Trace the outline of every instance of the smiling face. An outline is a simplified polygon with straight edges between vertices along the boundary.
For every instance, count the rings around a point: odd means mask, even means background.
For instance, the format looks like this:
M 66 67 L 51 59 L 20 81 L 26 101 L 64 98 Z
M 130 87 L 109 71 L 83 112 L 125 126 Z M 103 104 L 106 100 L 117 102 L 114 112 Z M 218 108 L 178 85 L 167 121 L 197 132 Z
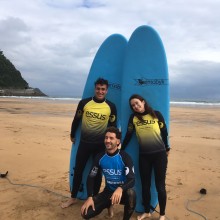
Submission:
M 130 104 L 134 112 L 141 113 L 143 113 L 145 110 L 145 102 L 144 100 L 142 101 L 136 98 L 130 100 Z
M 103 84 L 104 85 L 98 84 L 95 86 L 95 97 L 99 100 L 103 100 L 105 97 L 107 93 L 108 89 L 107 90 L 107 85 Z
M 106 148 L 107 152 L 112 153 L 114 153 L 117 149 L 118 145 L 120 144 L 120 140 L 117 138 L 115 133 L 111 132 L 107 132 L 105 135 L 104 143 L 105 143 Z

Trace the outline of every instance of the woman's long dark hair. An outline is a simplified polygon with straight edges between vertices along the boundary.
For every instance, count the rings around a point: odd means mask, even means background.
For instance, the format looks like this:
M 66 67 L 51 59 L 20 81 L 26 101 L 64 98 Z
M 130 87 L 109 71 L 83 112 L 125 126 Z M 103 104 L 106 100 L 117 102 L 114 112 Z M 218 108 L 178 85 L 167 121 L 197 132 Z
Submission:
M 142 114 L 139 113 L 134 111 L 131 105 L 131 100 L 134 99 L 138 99 L 142 102 L 143 100 L 145 103 L 144 107 L 146 112 L 150 114 L 153 118 L 157 118 L 157 117 L 154 111 L 151 107 L 143 97 L 137 94 L 133 94 L 129 99 L 129 104 L 131 109 L 134 113 L 135 116 L 141 121 L 143 121 Z

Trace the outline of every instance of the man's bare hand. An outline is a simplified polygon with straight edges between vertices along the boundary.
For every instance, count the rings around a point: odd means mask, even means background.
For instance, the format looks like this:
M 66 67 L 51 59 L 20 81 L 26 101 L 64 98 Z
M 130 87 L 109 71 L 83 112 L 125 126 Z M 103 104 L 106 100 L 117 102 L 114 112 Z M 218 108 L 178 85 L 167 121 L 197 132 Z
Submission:
M 88 197 L 88 198 L 81 208 L 81 213 L 82 215 L 86 215 L 89 208 L 91 206 L 94 211 L 95 211 L 95 209 L 94 202 L 92 197 Z
M 118 187 L 114 192 L 112 195 L 112 197 L 110 198 L 112 202 L 112 204 L 119 204 L 121 200 L 123 189 L 120 187 Z

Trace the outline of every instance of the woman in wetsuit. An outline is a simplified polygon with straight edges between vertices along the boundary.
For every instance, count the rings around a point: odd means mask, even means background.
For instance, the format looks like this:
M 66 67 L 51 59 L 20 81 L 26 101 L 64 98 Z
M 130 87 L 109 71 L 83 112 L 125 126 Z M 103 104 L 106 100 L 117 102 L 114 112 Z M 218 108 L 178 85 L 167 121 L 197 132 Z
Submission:
M 167 166 L 167 156 L 170 149 L 168 143 L 168 134 L 166 125 L 164 119 L 162 115 L 159 111 L 154 111 L 148 104 L 144 98 L 139 95 L 135 94 L 130 97 L 129 102 L 131 108 L 133 112 L 129 119 L 127 131 L 124 140 L 122 144 L 122 149 L 125 149 L 129 142 L 131 138 L 134 131 L 136 131 L 136 135 L 138 140 L 139 146 L 139 167 L 141 179 L 142 187 L 142 199 L 145 211 L 142 215 L 138 216 L 137 220 L 142 220 L 151 216 L 150 211 L 150 207 L 151 193 L 150 195 L 151 177 L 152 169 L 154 169 L 155 174 L 155 178 L 156 188 L 158 192 L 158 196 L 160 209 L 160 216 L 159 220 L 165 220 L 166 196 L 165 182 Z

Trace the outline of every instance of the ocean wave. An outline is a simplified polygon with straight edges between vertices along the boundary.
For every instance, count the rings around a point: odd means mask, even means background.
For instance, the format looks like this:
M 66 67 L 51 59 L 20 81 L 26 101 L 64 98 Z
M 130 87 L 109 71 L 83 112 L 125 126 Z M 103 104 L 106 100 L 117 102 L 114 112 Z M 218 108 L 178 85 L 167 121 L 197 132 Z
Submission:
M 171 100 L 170 105 L 176 106 L 174 105 L 178 106 L 176 105 L 189 106 L 214 106 L 218 107 L 219 106 L 220 108 L 220 102 L 216 102 L 200 101 L 172 101 Z
M 35 96 L 37 97 L 33 96 L 0 96 L 0 98 L 10 98 L 25 99 L 41 100 L 42 100 L 63 101 L 72 101 L 77 102 L 81 100 L 81 98 L 65 97 L 41 97 Z

